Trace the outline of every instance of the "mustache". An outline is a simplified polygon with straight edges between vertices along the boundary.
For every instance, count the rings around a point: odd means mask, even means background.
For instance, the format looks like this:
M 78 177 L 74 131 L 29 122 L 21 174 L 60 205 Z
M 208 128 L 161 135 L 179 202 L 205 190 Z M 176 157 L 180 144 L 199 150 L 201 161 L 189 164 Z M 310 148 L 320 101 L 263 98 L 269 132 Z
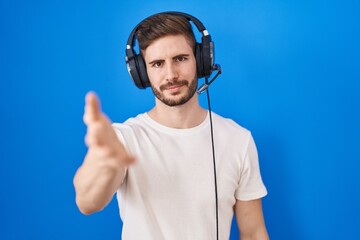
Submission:
M 177 86 L 179 86 L 188 85 L 188 81 L 186 80 L 179 80 L 177 81 L 169 82 L 166 84 L 160 86 L 160 90 L 162 91 L 170 87 Z

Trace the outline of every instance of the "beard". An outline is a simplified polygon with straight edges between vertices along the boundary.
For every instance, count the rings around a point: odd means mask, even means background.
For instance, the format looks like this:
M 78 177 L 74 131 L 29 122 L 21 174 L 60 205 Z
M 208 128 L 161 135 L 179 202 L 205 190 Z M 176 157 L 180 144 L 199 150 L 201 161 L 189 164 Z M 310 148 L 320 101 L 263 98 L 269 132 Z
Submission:
M 190 83 L 186 80 L 182 80 L 170 82 L 166 84 L 160 86 L 160 90 L 157 89 L 151 85 L 152 90 L 156 98 L 166 105 L 172 107 L 182 105 L 189 101 L 194 95 L 196 93 L 197 85 L 197 79 L 195 79 Z M 166 98 L 164 94 L 162 93 L 168 88 L 173 86 L 186 86 L 187 88 L 185 95 L 179 98 Z M 175 97 L 176 96 L 180 94 L 180 92 L 175 92 L 170 94 Z

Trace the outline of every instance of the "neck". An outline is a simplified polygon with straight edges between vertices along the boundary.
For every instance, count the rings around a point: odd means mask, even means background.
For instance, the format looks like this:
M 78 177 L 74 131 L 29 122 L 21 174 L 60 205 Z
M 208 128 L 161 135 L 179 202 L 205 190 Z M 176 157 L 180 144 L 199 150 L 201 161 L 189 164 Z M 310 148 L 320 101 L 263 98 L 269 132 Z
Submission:
M 189 101 L 182 105 L 171 107 L 166 105 L 156 98 L 155 99 L 156 102 L 155 107 L 148 112 L 149 116 L 154 120 L 163 125 L 168 127 L 182 129 L 195 127 L 203 122 L 207 115 L 207 111 L 199 105 L 198 97 L 196 93 Z

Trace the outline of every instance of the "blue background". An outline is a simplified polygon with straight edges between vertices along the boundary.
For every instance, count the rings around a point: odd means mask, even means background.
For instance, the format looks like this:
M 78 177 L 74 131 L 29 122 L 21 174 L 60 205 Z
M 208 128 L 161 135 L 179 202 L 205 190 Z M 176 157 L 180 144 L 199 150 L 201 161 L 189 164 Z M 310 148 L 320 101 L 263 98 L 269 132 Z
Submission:
M 85 129 L 82 119 L 85 93 L 94 89 L 101 98 L 104 110 L 113 121 L 123 121 L 129 117 L 148 110 L 154 103 L 152 91 L 135 89 L 128 75 L 124 61 L 125 44 L 129 33 L 136 24 L 148 15 L 165 10 L 185 11 L 198 17 L 210 32 L 216 46 L 216 61 L 222 65 L 223 73 L 211 87 L 212 107 L 215 112 L 231 118 L 252 131 L 259 150 L 262 175 L 269 192 L 263 203 L 267 227 L 271 238 L 283 240 L 360 239 L 360 187 L 360 139 L 359 115 L 360 103 L 360 60 L 360 2 L 348 0 L 336 1 L 283 1 L 277 0 L 209 1 L 111 1 L 40 1 L 0 0 L 0 135 L 0 239 L 120 239 L 121 225 L 115 199 L 104 211 L 86 217 L 77 211 L 72 179 L 86 152 L 83 140 Z M 233 226 L 231 239 L 237 239 L 237 229 Z M 204 94 L 200 102 L 206 107 Z

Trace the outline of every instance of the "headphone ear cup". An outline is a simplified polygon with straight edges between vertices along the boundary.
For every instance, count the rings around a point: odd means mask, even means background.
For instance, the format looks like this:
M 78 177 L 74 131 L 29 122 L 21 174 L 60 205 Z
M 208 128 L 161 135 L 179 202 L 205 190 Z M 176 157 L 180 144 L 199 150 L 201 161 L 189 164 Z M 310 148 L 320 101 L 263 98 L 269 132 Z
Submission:
M 135 56 L 127 61 L 127 66 L 130 77 L 138 88 L 143 89 L 151 85 L 150 84 L 147 74 L 145 64 L 141 55 L 135 55 Z
M 137 70 L 139 77 L 139 81 L 141 85 L 140 89 L 141 88 L 145 88 L 150 86 L 150 82 L 147 74 L 146 67 L 145 63 L 141 55 L 142 54 L 139 54 L 135 56 L 135 60 L 137 65 Z
M 213 70 L 214 52 L 214 45 L 209 36 L 206 36 L 202 38 L 201 49 L 202 62 L 203 70 L 203 76 L 205 77 L 209 77 L 211 74 Z
M 202 49 L 202 45 L 198 43 L 196 43 L 195 50 L 196 65 L 197 73 L 197 78 L 201 78 L 204 77 L 204 69 Z
M 126 62 L 127 64 L 127 69 L 130 76 L 133 81 L 138 88 L 142 88 L 142 84 L 141 81 L 137 68 L 137 62 L 136 57 L 134 57 L 130 59 Z

